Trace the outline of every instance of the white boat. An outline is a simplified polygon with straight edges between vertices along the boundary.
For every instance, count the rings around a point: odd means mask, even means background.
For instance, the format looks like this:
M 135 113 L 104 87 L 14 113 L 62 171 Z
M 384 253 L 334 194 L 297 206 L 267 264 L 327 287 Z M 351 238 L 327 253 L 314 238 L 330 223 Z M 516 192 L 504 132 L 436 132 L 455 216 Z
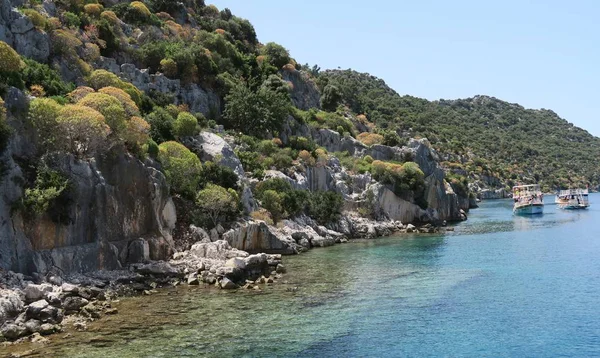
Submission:
M 560 209 L 570 210 L 587 209 L 590 205 L 588 197 L 589 193 L 588 189 L 569 189 L 567 190 L 562 190 L 556 195 L 555 202 Z
M 533 184 L 531 185 L 522 185 L 513 187 L 513 201 L 514 199 L 513 213 L 517 215 L 533 215 L 542 214 L 544 206 L 543 199 L 543 195 L 538 184 Z

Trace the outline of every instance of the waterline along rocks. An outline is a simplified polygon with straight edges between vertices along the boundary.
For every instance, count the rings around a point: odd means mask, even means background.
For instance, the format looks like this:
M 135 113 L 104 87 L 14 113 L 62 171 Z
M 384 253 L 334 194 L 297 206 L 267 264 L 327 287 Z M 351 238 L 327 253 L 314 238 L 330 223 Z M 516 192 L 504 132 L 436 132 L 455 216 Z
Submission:
M 549 119 L 485 97 L 458 103 L 440 103 L 399 96 L 377 78 L 348 71 L 320 71 L 317 66 L 302 65 L 279 43 L 260 43 L 251 22 L 201 1 L 125 1 L 71 2 L 4 0 L 0 5 L 0 269 L 0 331 L 6 340 L 58 331 L 65 316 L 84 328 L 84 323 L 70 317 L 94 318 L 116 313 L 110 299 L 125 293 L 151 294 L 157 286 L 182 284 L 254 289 L 278 280 L 285 271 L 284 256 L 359 239 L 371 239 L 396 233 L 434 233 L 447 223 L 464 220 L 480 199 L 505 197 L 512 180 L 529 180 L 539 174 L 500 162 L 492 162 L 480 145 L 472 151 L 468 140 L 456 142 L 455 134 L 464 140 L 462 124 L 455 106 L 497 119 L 514 110 L 541 120 Z M 456 127 L 427 129 L 449 114 Z M 595 141 L 574 130 L 573 146 Z M 576 181 L 593 180 L 585 171 Z

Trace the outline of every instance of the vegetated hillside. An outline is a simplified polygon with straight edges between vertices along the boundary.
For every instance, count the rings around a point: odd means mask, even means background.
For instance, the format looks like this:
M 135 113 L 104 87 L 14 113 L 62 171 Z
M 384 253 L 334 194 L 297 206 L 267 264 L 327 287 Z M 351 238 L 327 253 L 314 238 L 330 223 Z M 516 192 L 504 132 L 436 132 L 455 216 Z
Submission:
M 338 87 L 346 104 L 356 113 L 363 113 L 379 127 L 392 129 L 428 138 L 434 146 L 445 158 L 447 167 L 458 172 L 465 168 L 472 176 L 479 174 L 498 177 L 505 184 L 541 182 L 545 190 L 590 185 L 597 186 L 600 182 L 598 159 L 600 155 L 600 139 L 566 121 L 550 110 L 532 110 L 491 97 L 481 96 L 465 99 L 430 101 L 410 96 L 400 96 L 382 80 L 370 75 L 349 70 L 334 70 L 318 73 L 320 86 L 328 83 Z

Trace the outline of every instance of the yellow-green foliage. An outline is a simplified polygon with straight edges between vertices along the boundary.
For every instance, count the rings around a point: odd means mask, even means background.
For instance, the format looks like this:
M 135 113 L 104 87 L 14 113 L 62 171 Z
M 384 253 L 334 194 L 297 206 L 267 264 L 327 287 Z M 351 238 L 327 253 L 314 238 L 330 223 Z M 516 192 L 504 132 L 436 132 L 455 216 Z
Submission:
M 260 208 L 259 210 L 251 212 L 250 215 L 254 220 L 258 220 L 263 221 L 270 225 L 274 224 L 272 219 L 268 210 Z
M 375 144 L 379 144 L 383 143 L 384 139 L 383 135 L 378 134 L 374 133 L 364 132 L 359 134 L 356 138 L 357 139 L 364 144 L 368 146 L 371 146 Z
M 84 7 L 84 9 L 85 13 L 91 16 L 96 17 L 100 15 L 103 11 L 103 6 L 99 4 L 86 4 Z
M 80 100 L 90 93 L 94 93 L 95 92 L 93 88 L 85 86 L 79 86 L 74 90 L 67 95 L 68 98 L 74 103 L 78 102 Z
M 46 24 L 46 18 L 37 11 L 33 9 L 23 9 L 22 11 L 32 22 L 34 26 L 40 29 L 44 28 Z
M 114 133 L 120 134 L 126 127 L 127 115 L 120 101 L 116 98 L 107 94 L 95 92 L 97 93 L 90 93 L 78 102 L 78 105 L 90 107 L 101 113 L 104 117 L 106 122 Z
M 116 98 L 121 103 L 125 110 L 128 116 L 134 116 L 139 115 L 139 110 L 137 106 L 128 93 L 121 89 L 113 86 L 101 88 L 98 92 L 106 94 Z
M 94 62 L 99 59 L 101 54 L 99 46 L 93 43 L 85 43 L 84 56 L 85 59 L 90 62 Z
M 131 148 L 139 148 L 148 142 L 150 138 L 149 134 L 150 130 L 150 125 L 142 118 L 137 116 L 133 116 L 127 123 L 127 128 L 123 136 L 125 141 L 128 143 Z
M 197 119 L 193 115 L 188 112 L 180 112 L 177 117 L 174 124 L 173 129 L 175 135 L 179 137 L 190 136 L 196 134 L 198 123 Z
M 120 21 L 118 17 L 113 11 L 107 10 L 105 11 L 103 11 L 100 16 L 101 18 L 106 20 L 113 25 L 118 23 Z
M 178 69 L 177 64 L 173 59 L 162 59 L 160 63 L 161 69 L 164 74 L 168 77 L 171 78 L 176 77 L 178 73 Z
M 133 85 L 120 79 L 120 78 L 113 73 L 105 70 L 100 69 L 98 70 L 94 70 L 91 74 L 87 79 L 88 84 L 92 87 L 97 90 L 104 87 L 114 87 L 119 88 L 123 90 L 128 94 L 129 94 L 132 100 L 138 104 L 141 100 L 141 92 Z
M 376 160 L 371 163 L 372 168 L 372 172 L 375 179 L 380 181 L 385 184 L 389 184 L 394 186 L 394 192 L 399 195 L 404 192 L 411 190 L 417 192 L 423 188 L 424 182 L 424 174 L 417 164 L 413 162 L 407 162 L 403 164 L 386 162 Z
M 73 58 L 77 57 L 76 48 L 84 44 L 77 38 L 75 34 L 67 30 L 63 29 L 58 29 L 52 32 L 52 41 L 53 47 L 55 52 L 61 55 L 65 55 Z
M 89 107 L 78 105 L 66 105 L 61 109 L 57 118 L 57 126 L 56 144 L 62 148 L 81 157 L 92 156 L 99 150 L 106 146 L 105 142 L 110 130 L 104 120 L 104 116 L 99 112 Z
M 57 119 L 62 109 L 62 106 L 54 100 L 49 98 L 36 98 L 30 102 L 29 111 L 29 119 L 36 130 L 39 139 L 42 145 L 47 148 L 51 148 L 55 141 L 57 134 Z
M 131 2 L 130 7 L 140 16 L 144 16 L 142 17 L 148 18 L 152 15 L 148 8 L 145 5 L 145 4 L 139 1 L 135 1 Z
M 21 70 L 25 67 L 25 63 L 21 59 L 18 53 L 10 46 L 6 43 L 0 40 L 0 72 L 16 72 Z
M 193 197 L 197 189 L 202 167 L 200 160 L 197 156 L 180 143 L 172 141 L 160 143 L 158 159 L 161 163 L 167 179 L 173 191 L 180 193 L 189 197 Z

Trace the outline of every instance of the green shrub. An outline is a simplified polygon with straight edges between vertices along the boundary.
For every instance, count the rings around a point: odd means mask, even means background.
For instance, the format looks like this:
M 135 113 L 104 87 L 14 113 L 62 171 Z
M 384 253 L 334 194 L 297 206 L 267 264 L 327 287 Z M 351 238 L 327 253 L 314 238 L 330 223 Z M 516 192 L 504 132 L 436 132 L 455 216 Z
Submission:
M 341 212 L 343 205 L 343 199 L 341 195 L 331 191 L 318 191 L 312 193 L 310 198 L 308 211 L 310 216 L 322 224 L 326 224 L 338 219 L 341 214 Z
M 205 188 L 198 192 L 196 196 L 196 204 L 202 214 L 209 219 L 214 228 L 221 220 L 230 220 L 236 217 L 239 212 L 239 197 L 234 189 L 226 189 L 217 185 L 212 184 L 208 184 Z
M 78 105 L 85 106 L 95 109 L 103 115 L 107 124 L 116 135 L 121 136 L 127 125 L 127 114 L 120 101 L 114 97 L 103 93 L 95 92 L 87 95 L 77 103 Z
M 81 24 L 81 21 L 79 17 L 75 14 L 71 12 L 64 12 L 63 14 L 63 18 L 62 20 L 65 25 L 70 28 L 79 28 Z
M 39 138 L 41 147 L 45 149 L 51 149 L 55 147 L 57 137 L 60 137 L 60 133 L 57 133 L 58 128 L 58 118 L 62 110 L 62 106 L 54 100 L 49 98 L 37 98 L 30 101 L 29 112 L 29 119 L 36 130 L 37 136 Z
M 372 173 L 374 178 L 384 184 L 392 185 L 394 193 L 397 195 L 402 196 L 411 190 L 417 198 L 422 194 L 424 187 L 424 174 L 416 163 L 412 162 L 407 162 L 403 164 L 390 163 L 377 160 L 372 162 Z
M 212 162 L 208 161 L 203 164 L 203 169 L 199 179 L 199 186 L 204 187 L 210 184 L 214 184 L 218 185 L 227 189 L 231 189 L 238 190 L 238 177 L 232 169 Z
M 26 188 L 22 199 L 22 203 L 24 208 L 28 214 L 40 215 L 49 212 L 51 208 L 56 209 L 64 209 L 63 205 L 57 205 L 68 201 L 68 192 L 71 184 L 69 179 L 61 173 L 44 166 L 38 169 L 37 176 L 33 188 Z
M 268 43 L 260 50 L 261 54 L 266 56 L 270 64 L 279 69 L 280 69 L 287 64 L 290 63 L 291 59 L 287 50 L 282 46 L 273 42 Z
M 182 137 L 195 135 L 197 132 L 198 123 L 197 119 L 193 115 L 188 112 L 180 112 L 177 117 L 174 123 L 173 128 L 173 133 L 178 137 Z
M 106 124 L 103 115 L 94 109 L 89 107 L 78 105 L 67 105 L 62 107 L 57 120 L 58 125 L 56 129 L 56 145 L 61 148 L 75 154 L 80 157 L 93 156 L 100 150 L 106 148 L 106 141 L 107 137 L 110 132 L 110 128 Z
M 155 142 L 160 143 L 174 139 L 173 130 L 175 120 L 173 118 L 164 108 L 156 107 L 154 111 L 149 114 L 145 117 L 146 121 L 151 125 L 150 135 Z
M 242 84 L 234 87 L 225 99 L 226 102 L 224 116 L 227 123 L 231 128 L 241 132 L 263 138 L 270 133 L 280 130 L 290 110 L 291 104 L 290 100 L 283 95 L 266 88 L 260 88 L 257 92 L 253 92 L 248 86 Z
M 146 145 L 146 151 L 151 158 L 156 159 L 158 158 L 159 151 L 159 147 L 157 143 L 154 140 L 150 139 L 149 139 Z
M 262 193 L 261 199 L 262 205 L 270 214 L 274 224 L 281 220 L 284 215 L 283 199 L 279 193 L 273 190 L 267 190 Z
M 29 9 L 23 9 L 22 12 L 24 14 L 32 21 L 33 25 L 39 29 L 44 29 L 46 24 L 46 18 L 37 11 L 34 9 L 27 8 Z
M 201 163 L 198 157 L 181 144 L 176 142 L 165 142 L 159 145 L 159 150 L 158 159 L 161 163 L 168 182 L 174 192 L 179 193 L 190 198 L 194 196 L 198 187 L 198 184 L 202 169 Z
M 24 60 L 25 66 L 22 72 L 22 77 L 27 88 L 31 87 L 33 85 L 41 85 L 44 89 L 47 95 L 50 96 L 65 95 L 75 89 L 74 83 L 65 83 L 58 72 L 47 65 L 39 63 L 34 60 L 25 58 Z
M 23 90 L 24 85 L 20 71 L 26 66 L 17 52 L 10 46 L 6 43 L 0 40 L 0 92 L 4 92 L 8 86 L 13 86 Z
M 321 105 L 324 110 L 332 112 L 336 110 L 342 99 L 342 96 L 338 88 L 333 85 L 329 84 L 324 87 L 323 93 L 321 97 Z

